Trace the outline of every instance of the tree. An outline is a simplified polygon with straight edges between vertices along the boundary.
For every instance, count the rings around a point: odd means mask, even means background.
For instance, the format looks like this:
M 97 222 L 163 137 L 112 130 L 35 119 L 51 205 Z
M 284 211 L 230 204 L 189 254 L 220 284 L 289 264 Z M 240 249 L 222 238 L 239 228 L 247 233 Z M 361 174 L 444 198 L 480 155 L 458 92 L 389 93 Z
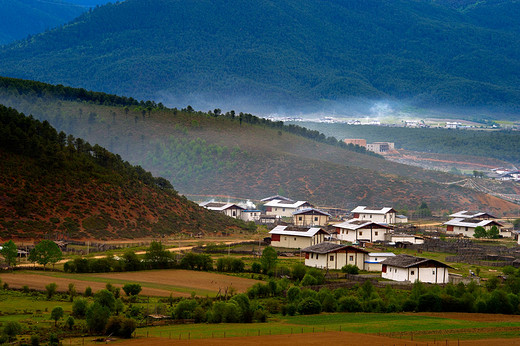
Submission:
M 3 256 L 7 266 L 10 268 L 15 266 L 16 264 L 16 260 L 18 251 L 16 246 L 14 242 L 10 239 L 9 241 L 5 243 L 0 251 L 0 254 Z
M 80 298 L 82 297 L 75 299 L 72 306 L 72 311 L 73 315 L 79 318 L 81 318 L 85 317 L 88 307 L 88 300 L 85 298 Z
M 62 307 L 60 306 L 58 306 L 54 308 L 51 313 L 51 320 L 52 318 L 55 322 L 55 326 L 57 325 L 57 321 L 63 317 L 64 313 L 64 311 Z
M 54 265 L 57 262 L 62 259 L 62 252 L 56 243 L 52 241 L 48 240 L 43 240 L 35 246 L 35 248 L 30 252 L 29 257 L 29 261 L 38 263 L 44 266 L 44 270 L 46 267 L 46 265 L 50 263 Z
M 477 226 L 474 231 L 474 237 L 477 238 L 483 238 L 487 236 L 487 233 L 483 226 Z
M 152 268 L 168 268 L 172 259 L 172 254 L 168 251 L 165 248 L 160 242 L 152 241 L 149 248 L 145 254 L 145 258 Z
M 141 263 L 134 251 L 130 250 L 128 250 L 123 254 L 123 258 L 124 266 L 125 271 L 136 271 L 140 269 L 141 267 Z
M 74 327 L 75 322 L 74 318 L 72 316 L 68 316 L 67 321 L 66 319 L 66 324 L 70 331 L 71 330 L 72 330 L 73 325 Z
M 49 283 L 49 284 L 45 286 L 45 287 L 47 294 L 47 299 L 51 299 L 53 297 L 57 290 L 57 284 L 55 283 Z
M 94 302 L 88 309 L 86 314 L 86 318 L 87 324 L 89 328 L 92 332 L 100 333 L 104 331 L 106 325 L 111 313 L 109 308 L 100 304 L 99 302 Z
M 261 260 L 262 267 L 264 271 L 264 273 L 268 273 L 270 271 L 275 269 L 276 268 L 277 260 L 277 254 L 275 249 L 271 246 L 267 246 L 263 251 L 262 253 Z
M 493 225 L 490 230 L 487 231 L 487 237 L 491 239 L 498 239 L 499 237 L 499 230 L 497 226 L 495 225 Z

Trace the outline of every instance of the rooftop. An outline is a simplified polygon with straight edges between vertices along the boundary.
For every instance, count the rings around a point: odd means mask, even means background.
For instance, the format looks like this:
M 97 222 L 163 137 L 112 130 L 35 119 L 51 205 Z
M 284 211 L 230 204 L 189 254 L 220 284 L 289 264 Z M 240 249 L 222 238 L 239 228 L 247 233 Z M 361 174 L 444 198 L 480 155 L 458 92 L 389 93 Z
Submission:
M 320 210 L 313 208 L 305 208 L 307 209 L 303 209 L 293 212 L 293 215 L 304 214 L 310 213 L 313 215 L 317 214 L 324 215 L 331 217 L 331 215 L 330 214 Z
M 368 253 L 368 251 L 353 246 L 347 245 L 343 245 L 327 242 L 323 242 L 318 244 L 302 249 L 302 252 L 316 253 L 320 254 L 324 254 L 341 250 L 345 250 L 350 249 L 354 250 L 358 252 Z
M 342 228 L 346 229 L 355 230 L 362 228 L 372 227 L 373 228 L 381 228 L 392 229 L 391 227 L 385 224 L 381 223 L 376 223 L 372 221 L 369 220 L 351 219 L 342 223 L 334 225 L 334 227 Z
M 359 206 L 352 210 L 352 213 L 358 213 L 377 214 L 383 214 L 381 215 L 387 214 L 387 213 L 392 211 L 395 212 L 395 210 L 393 208 L 389 207 L 385 207 L 381 209 L 367 209 L 367 207 L 365 206 Z
M 500 223 L 494 220 L 469 219 L 463 218 L 455 218 L 444 223 L 444 225 L 467 227 L 474 228 L 479 226 L 484 227 L 490 225 L 490 224 L 495 225 L 502 227 L 503 225 Z
M 291 227 L 279 225 L 272 229 L 269 233 L 272 234 L 286 235 L 306 237 L 312 237 L 320 231 L 329 234 L 328 232 L 321 228 L 317 227 L 307 228 L 303 228 Z
M 421 266 L 430 263 L 434 264 L 439 267 L 453 268 L 450 266 L 436 260 L 418 257 L 413 256 L 404 254 L 400 254 L 392 257 L 390 257 L 381 262 L 382 264 L 396 267 L 405 268 Z
M 450 215 L 448 216 L 455 218 L 474 218 L 481 217 L 496 218 L 496 217 L 486 212 L 469 211 L 463 210 Z

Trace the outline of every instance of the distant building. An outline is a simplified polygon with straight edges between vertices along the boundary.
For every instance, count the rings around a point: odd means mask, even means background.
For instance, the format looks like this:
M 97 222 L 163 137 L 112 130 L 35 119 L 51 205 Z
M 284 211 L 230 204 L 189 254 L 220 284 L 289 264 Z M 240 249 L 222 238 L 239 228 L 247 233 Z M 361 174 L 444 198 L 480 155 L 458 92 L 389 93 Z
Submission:
M 329 233 L 323 229 L 318 227 L 308 228 L 301 228 L 285 226 L 277 226 L 269 232 L 271 236 L 271 245 L 275 247 L 279 247 L 300 249 L 308 247 L 313 245 L 318 244 L 330 239 Z
M 373 142 L 375 143 L 368 144 L 366 145 L 366 149 L 373 152 L 378 153 L 384 153 L 388 152 L 393 151 L 395 150 L 394 145 L 394 143 L 390 142 Z
M 449 215 L 450 217 L 455 218 L 473 219 L 486 220 L 492 219 L 496 219 L 498 218 L 489 213 L 485 212 L 469 211 L 464 210 Z
M 420 236 L 409 234 L 403 234 L 395 233 L 397 234 L 392 234 L 388 236 L 388 240 L 393 243 L 398 244 L 424 244 L 424 238 Z
M 420 122 L 416 120 L 405 120 L 405 127 L 414 128 L 418 128 L 420 126 Z
M 395 219 L 395 223 L 406 223 L 408 222 L 408 218 L 407 216 L 398 214 L 399 215 L 396 215 Z
M 393 208 L 389 207 L 385 207 L 380 209 L 369 209 L 365 206 L 359 206 L 352 210 L 353 218 L 358 219 L 365 220 L 369 220 L 373 222 L 391 224 L 396 223 L 396 212 Z
M 290 203 L 294 203 L 295 201 L 289 198 L 283 196 L 277 195 L 273 195 L 275 196 L 271 196 L 263 199 L 260 201 L 264 203 L 270 202 L 274 200 L 278 200 Z
M 367 144 L 367 143 L 365 139 L 344 139 L 343 142 L 347 144 L 351 144 L 361 146 L 366 148 Z
M 382 262 L 382 277 L 388 279 L 396 281 L 414 282 L 418 281 L 426 283 L 441 284 L 449 283 L 449 277 L 448 268 L 452 268 L 450 266 L 436 260 L 417 257 L 403 254 L 388 258 Z
M 447 122 L 445 127 L 451 129 L 457 129 L 462 126 L 462 123 L 458 122 Z
M 294 225 L 299 226 L 326 226 L 331 216 L 330 214 L 314 208 L 308 208 L 297 211 L 293 213 L 293 221 Z
M 312 205 L 306 201 L 295 201 L 297 202 L 292 201 L 288 202 L 283 200 L 275 199 L 263 204 L 266 209 L 266 215 L 271 215 L 279 217 L 292 217 L 294 212 L 304 209 L 308 208 L 312 208 Z
M 226 215 L 234 218 L 241 219 L 242 217 L 242 211 L 245 209 L 233 203 L 206 202 L 199 204 L 199 205 L 209 210 L 216 211 L 222 213 Z
M 360 270 L 365 270 L 365 263 L 367 251 L 353 246 L 343 245 L 328 242 L 325 242 L 301 249 L 305 254 L 305 266 L 327 269 L 339 269 L 348 264 L 357 266 Z

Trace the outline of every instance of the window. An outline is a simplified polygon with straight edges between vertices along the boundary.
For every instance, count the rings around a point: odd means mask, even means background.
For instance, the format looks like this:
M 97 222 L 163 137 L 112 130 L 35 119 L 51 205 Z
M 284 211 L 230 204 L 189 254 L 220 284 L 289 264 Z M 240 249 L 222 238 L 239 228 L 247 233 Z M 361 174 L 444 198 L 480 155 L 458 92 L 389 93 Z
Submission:
M 378 231 L 375 231 L 375 236 L 378 236 Z
M 285 208 L 284 208 L 281 210 L 285 212 Z
M 354 256 L 350 255 L 349 257 L 349 261 L 353 261 L 354 260 Z
M 318 217 L 314 217 L 314 221 L 318 221 Z
M 319 254 L 316 254 L 316 259 L 320 258 L 319 257 Z
M 410 273 L 410 275 L 415 275 L 413 269 Z
M 362 236 L 363 232 L 361 230 L 359 233 L 359 236 Z
M 432 274 L 435 275 L 435 270 L 432 270 Z
M 299 216 L 298 220 L 301 221 L 302 221 L 302 216 Z
M 311 259 L 315 258 L 314 257 L 314 254 L 312 252 L 311 254 Z
M 296 239 L 298 238 L 294 237 L 294 241 L 298 240 Z
M 234 216 L 236 216 L 236 211 L 233 211 L 232 214 Z
M 332 254 L 330 257 L 330 261 L 334 261 L 334 257 Z

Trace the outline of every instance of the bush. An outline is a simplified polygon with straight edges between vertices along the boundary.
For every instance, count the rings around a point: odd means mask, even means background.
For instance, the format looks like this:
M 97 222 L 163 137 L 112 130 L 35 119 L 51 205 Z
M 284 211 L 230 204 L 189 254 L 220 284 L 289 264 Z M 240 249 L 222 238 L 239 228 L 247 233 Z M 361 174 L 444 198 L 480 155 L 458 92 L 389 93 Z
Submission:
M 193 318 L 193 313 L 195 309 L 196 309 L 198 305 L 196 300 L 190 299 L 182 299 L 177 305 L 174 310 L 174 317 L 177 319 L 189 319 Z
M 3 330 L 3 334 L 7 336 L 8 340 L 9 341 L 14 340 L 18 334 L 22 333 L 22 327 L 19 322 L 13 321 L 6 321 Z
M 251 267 L 251 271 L 254 273 L 260 273 L 262 268 L 261 264 L 257 262 L 253 262 Z
M 317 299 L 311 298 L 310 297 L 302 300 L 298 305 L 298 311 L 299 313 L 304 315 L 313 314 L 318 314 L 322 311 L 322 307 L 320 303 Z
M 128 283 L 123 286 L 123 290 L 127 296 L 135 296 L 139 294 L 141 292 L 142 288 L 140 284 L 136 283 Z
M 95 302 L 91 304 L 87 311 L 86 316 L 87 325 L 91 332 L 98 333 L 104 332 L 106 326 L 111 313 L 109 308 L 100 304 L 99 302 Z
M 45 286 L 45 287 L 47 294 L 47 299 L 49 299 L 49 300 L 53 297 L 57 290 L 57 284 L 55 283 L 49 283 L 49 284 Z
M 347 264 L 341 268 L 341 271 L 344 273 L 356 275 L 359 274 L 359 268 L 355 265 Z
M 359 312 L 363 311 L 362 305 L 361 304 L 358 298 L 354 296 L 346 296 L 341 298 L 340 298 L 338 302 L 338 310 L 342 312 Z
M 301 291 L 299 287 L 293 286 L 287 290 L 287 298 L 289 302 L 295 302 L 299 300 L 301 295 Z
M 113 316 L 108 319 L 106 326 L 106 333 L 125 338 L 131 338 L 132 334 L 135 330 L 137 326 L 136 320 L 119 316 Z
M 310 286 L 317 285 L 317 281 L 314 276 L 310 275 L 312 274 L 307 273 L 303 278 L 301 281 L 301 285 L 304 286 Z
M 89 286 L 88 285 L 85 289 L 84 296 L 86 297 L 88 297 L 92 296 L 92 288 Z
M 286 311 L 287 315 L 292 316 L 294 316 L 296 313 L 298 309 L 297 305 L 293 304 L 287 304 L 286 307 Z
M 307 267 L 302 263 L 298 262 L 294 264 L 291 269 L 291 277 L 295 280 L 302 280 L 305 275 L 307 271 Z

